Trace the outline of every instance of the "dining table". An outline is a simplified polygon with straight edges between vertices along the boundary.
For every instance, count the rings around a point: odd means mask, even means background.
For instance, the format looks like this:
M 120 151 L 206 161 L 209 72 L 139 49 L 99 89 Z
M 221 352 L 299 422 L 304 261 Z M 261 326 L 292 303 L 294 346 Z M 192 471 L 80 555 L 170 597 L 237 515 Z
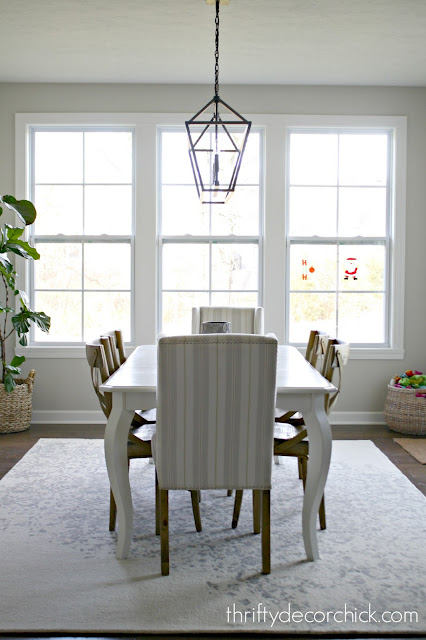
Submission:
M 305 551 L 308 560 L 313 561 L 319 558 L 316 523 L 319 505 L 322 498 L 330 464 L 332 441 L 330 424 L 324 408 L 324 395 L 336 391 L 335 387 L 308 363 L 296 347 L 287 345 L 278 345 L 276 389 L 278 407 L 285 407 L 286 411 L 302 412 L 309 439 L 309 463 L 302 512 L 302 528 Z M 100 387 L 102 392 L 112 394 L 112 409 L 106 425 L 104 443 L 107 469 L 111 488 L 117 505 L 118 533 L 116 555 L 118 559 L 128 558 L 133 526 L 133 508 L 128 469 L 127 447 L 129 427 L 135 410 L 156 407 L 157 369 L 157 345 L 137 346 L 120 368 Z

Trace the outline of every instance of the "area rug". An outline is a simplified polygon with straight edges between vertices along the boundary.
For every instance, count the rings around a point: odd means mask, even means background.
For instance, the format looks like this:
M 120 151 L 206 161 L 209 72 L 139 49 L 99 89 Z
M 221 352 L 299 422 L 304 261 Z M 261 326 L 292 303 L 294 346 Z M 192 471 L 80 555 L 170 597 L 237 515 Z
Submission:
M 419 462 L 422 464 L 426 464 L 426 438 L 421 439 L 407 438 L 394 438 L 394 441 L 398 444 Z
M 120 561 L 115 558 L 116 534 L 108 532 L 109 488 L 101 440 L 41 439 L 0 482 L 0 632 L 130 634 L 183 632 L 233 634 L 319 633 L 326 634 L 419 634 L 426 630 L 425 557 L 426 499 L 370 441 L 335 441 L 326 493 L 327 530 L 318 532 L 321 559 L 313 563 L 305 559 L 301 527 L 302 484 L 297 475 L 295 458 L 273 468 L 272 516 L 272 574 L 261 575 L 260 536 L 253 535 L 249 492 L 244 498 L 238 529 L 230 529 L 233 501 L 224 491 L 203 492 L 201 505 L 203 532 L 195 532 L 188 491 L 170 493 L 170 577 L 160 576 L 160 543 L 154 532 L 154 467 L 146 461 L 131 461 L 131 481 L 135 510 L 135 525 L 130 557 Z

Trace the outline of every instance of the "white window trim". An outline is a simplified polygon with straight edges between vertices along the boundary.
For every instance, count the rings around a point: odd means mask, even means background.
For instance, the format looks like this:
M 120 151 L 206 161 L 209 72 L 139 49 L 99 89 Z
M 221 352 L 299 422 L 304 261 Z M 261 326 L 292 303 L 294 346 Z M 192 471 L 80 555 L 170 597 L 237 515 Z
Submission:
M 286 128 L 290 126 L 320 126 L 369 127 L 388 126 L 395 130 L 394 195 L 394 211 L 398 211 L 398 216 L 393 215 L 393 237 L 397 239 L 394 246 L 391 277 L 393 284 L 391 301 L 390 348 L 353 348 L 350 359 L 402 359 L 404 355 L 403 341 L 404 335 L 405 221 L 407 118 L 403 116 L 313 116 L 270 114 L 245 114 L 255 126 L 264 127 L 265 201 L 264 217 L 263 288 L 263 304 L 265 311 L 265 332 L 275 332 L 280 342 L 284 342 L 285 312 L 285 267 L 286 263 L 285 240 L 285 222 Z M 157 126 L 180 125 L 193 114 L 185 113 L 63 113 L 16 113 L 16 148 L 15 159 L 16 193 L 18 197 L 28 197 L 28 169 L 29 165 L 27 132 L 30 125 L 126 125 L 135 127 L 136 183 L 135 292 L 135 344 L 154 343 L 156 339 L 157 315 L 157 275 L 156 246 L 157 166 L 155 161 L 157 150 Z M 85 358 L 85 346 L 35 346 L 23 347 L 17 344 L 16 351 L 28 358 Z M 28 278 L 23 286 L 28 286 Z

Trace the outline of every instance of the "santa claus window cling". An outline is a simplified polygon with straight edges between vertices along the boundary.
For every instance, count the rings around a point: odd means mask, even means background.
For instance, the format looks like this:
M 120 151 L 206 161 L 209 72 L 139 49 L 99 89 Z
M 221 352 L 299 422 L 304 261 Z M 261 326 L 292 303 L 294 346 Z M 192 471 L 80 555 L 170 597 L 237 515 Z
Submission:
M 357 259 L 352 257 L 348 257 L 345 262 L 344 280 L 358 280 L 358 268 Z

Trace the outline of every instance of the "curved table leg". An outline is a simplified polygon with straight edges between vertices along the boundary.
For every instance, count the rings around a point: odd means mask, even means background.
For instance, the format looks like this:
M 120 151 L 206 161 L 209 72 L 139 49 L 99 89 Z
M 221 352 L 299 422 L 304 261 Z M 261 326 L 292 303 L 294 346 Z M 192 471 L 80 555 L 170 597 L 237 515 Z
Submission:
M 124 398 L 122 394 L 113 393 L 113 407 L 107 422 L 104 441 L 106 462 L 110 484 L 116 502 L 118 519 L 118 537 L 116 555 L 118 559 L 126 558 L 129 553 L 133 524 L 133 509 L 129 479 L 127 452 L 128 434 L 132 416 L 132 412 L 127 411 L 124 407 Z
M 302 520 L 304 543 L 308 560 L 312 561 L 319 558 L 316 527 L 317 516 L 320 503 L 322 498 L 330 464 L 332 439 L 331 430 L 328 419 L 324 409 L 324 396 L 315 394 L 311 396 L 311 411 L 304 410 L 303 415 L 309 438 L 309 462 L 303 506 Z

